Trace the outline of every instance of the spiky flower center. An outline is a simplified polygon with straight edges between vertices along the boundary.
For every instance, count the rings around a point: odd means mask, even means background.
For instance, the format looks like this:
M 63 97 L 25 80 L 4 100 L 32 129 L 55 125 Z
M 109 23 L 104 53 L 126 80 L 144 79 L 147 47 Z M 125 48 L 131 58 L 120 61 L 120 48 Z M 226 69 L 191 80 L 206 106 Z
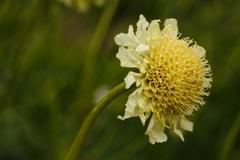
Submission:
M 195 109 L 194 107 L 201 103 L 202 101 L 201 97 L 204 91 L 203 83 L 204 79 L 205 73 L 204 65 L 201 59 L 198 55 L 194 53 L 189 41 L 181 39 L 174 38 L 170 36 L 165 35 L 157 39 L 152 40 L 150 44 L 150 53 L 148 58 L 147 69 L 144 81 L 143 88 L 143 92 L 150 100 L 154 104 L 152 108 L 158 117 L 170 115 L 180 115 L 187 112 Z

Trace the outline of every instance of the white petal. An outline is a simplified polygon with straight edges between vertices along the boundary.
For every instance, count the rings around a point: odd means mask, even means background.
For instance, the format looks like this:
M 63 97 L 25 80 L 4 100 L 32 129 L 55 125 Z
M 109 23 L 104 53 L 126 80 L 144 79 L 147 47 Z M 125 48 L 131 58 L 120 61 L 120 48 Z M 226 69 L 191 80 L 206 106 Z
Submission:
M 180 127 L 185 130 L 188 131 L 193 131 L 193 123 L 187 119 L 186 118 L 182 118 L 180 121 Z
M 176 128 L 174 128 L 174 132 L 179 136 L 182 141 L 184 141 L 184 137 L 183 136 L 182 131 Z
M 145 112 L 147 113 L 142 113 L 139 117 L 144 127 L 146 121 L 149 117 L 151 113 L 152 112 Z
M 160 34 L 160 28 L 159 24 L 160 20 L 155 20 L 151 21 L 151 22 L 149 26 L 148 30 L 150 34 L 150 35 L 156 37 L 154 36 L 159 36 Z
M 142 80 L 141 79 L 142 74 L 141 73 L 137 73 L 130 71 L 127 76 L 126 76 L 124 80 L 126 84 L 126 89 L 127 89 L 131 87 L 133 83 L 137 82 L 140 83 L 138 81 Z
M 152 115 L 150 122 L 146 131 L 145 134 L 149 136 L 149 142 L 152 144 L 166 142 L 167 140 L 167 136 L 164 132 L 164 128 L 161 124 L 160 125 L 157 121 L 154 115 Z
M 141 62 L 142 65 L 139 65 L 139 69 L 141 73 L 146 73 L 149 62 L 150 63 L 148 59 L 146 58 L 145 58 L 142 60 L 142 64 Z
M 117 118 L 123 121 L 124 120 L 128 118 L 131 118 L 129 117 L 131 116 L 127 117 L 125 114 L 124 116 L 118 115 L 118 117 Z
M 137 28 L 136 35 L 138 39 L 141 43 L 146 43 L 147 41 L 148 34 L 147 29 L 149 25 L 149 24 L 146 19 L 143 15 L 140 15 L 139 20 L 137 23 Z
M 201 57 L 205 57 L 206 55 L 206 50 L 202 47 L 196 44 L 196 45 L 193 46 L 194 52 L 200 56 Z
M 136 38 L 133 27 L 132 25 L 129 25 L 128 31 L 128 35 L 134 39 Z
M 120 46 L 124 46 L 125 47 L 130 46 L 134 46 L 132 47 L 136 46 L 137 43 L 127 34 L 125 33 L 119 33 L 121 34 L 117 34 L 114 39 L 116 44 Z
M 174 124 L 173 129 L 174 133 L 178 135 L 182 141 L 184 141 L 184 137 L 183 136 L 182 131 L 177 128 L 178 126 L 178 119 L 176 119 L 174 123 L 173 121 L 173 126 Z
M 145 32 L 147 28 L 149 25 L 149 24 L 146 19 L 143 15 L 140 15 L 139 17 L 139 21 L 137 23 L 137 34 L 143 32 Z
M 188 116 L 191 116 L 193 111 L 188 110 L 190 111 L 185 111 L 184 114 Z M 194 107 L 194 106 L 193 105 L 193 107 Z
M 133 113 L 138 104 L 137 101 L 138 103 L 138 97 L 139 99 L 138 93 L 138 89 L 136 89 L 131 95 L 130 94 L 127 102 L 126 105 L 126 110 L 132 113 L 132 111 Z
M 138 45 L 137 48 L 134 49 L 138 52 L 144 52 L 148 50 L 149 50 L 149 45 L 143 44 L 142 43 Z
M 129 96 L 128 100 L 126 104 L 125 113 L 123 117 L 122 116 L 118 116 L 118 119 L 124 120 L 128 118 L 133 117 L 139 116 L 139 109 L 137 108 L 138 96 L 137 91 L 138 93 L 138 89 L 137 89 L 130 95 Z
M 135 75 L 134 77 L 134 72 L 132 72 L 130 71 L 127 76 L 126 76 L 124 80 L 126 84 L 126 87 L 124 88 L 129 89 L 130 88 L 132 84 L 136 82 Z
M 136 54 L 134 50 L 127 49 L 123 47 L 120 47 L 117 54 L 116 55 L 116 56 L 120 61 L 122 67 L 130 67 L 137 68 L 139 63 L 141 62 L 142 58 Z
M 138 99 L 138 103 L 139 109 L 140 107 L 143 111 L 144 109 L 144 112 L 149 112 L 152 105 L 152 104 L 147 98 L 147 96 L 146 98 L 144 94 L 143 96 L 142 88 L 139 88 L 138 91 L 139 98 Z
M 126 84 L 126 89 L 130 88 L 132 85 L 132 84 L 136 82 L 136 78 L 134 77 L 139 73 L 137 73 L 130 71 L 124 79 L 124 80 Z
M 116 35 L 114 39 L 116 44 L 120 46 L 129 47 L 135 48 L 139 43 L 139 41 L 136 36 L 134 32 L 133 26 L 131 25 L 130 24 L 127 35 L 126 33 L 121 33 L 117 35 Z
M 136 36 L 134 32 L 133 26 L 131 25 L 130 24 L 128 31 L 129 38 L 130 36 L 131 38 L 136 44 L 136 45 L 140 43 Z
M 140 110 L 140 114 L 141 113 L 139 117 L 143 125 L 145 125 L 146 120 L 148 119 L 151 113 L 150 109 L 151 105 L 147 99 L 144 95 L 143 96 L 140 88 L 138 93 L 139 95 L 138 102 L 138 106 Z
M 165 26 L 163 30 L 163 33 L 166 34 L 173 35 L 171 36 L 177 37 L 178 31 L 177 20 L 173 18 L 169 19 L 166 19 L 164 25 Z
M 145 108 L 147 104 L 147 100 L 144 96 L 140 96 L 140 98 L 138 100 L 138 106 L 141 108 Z

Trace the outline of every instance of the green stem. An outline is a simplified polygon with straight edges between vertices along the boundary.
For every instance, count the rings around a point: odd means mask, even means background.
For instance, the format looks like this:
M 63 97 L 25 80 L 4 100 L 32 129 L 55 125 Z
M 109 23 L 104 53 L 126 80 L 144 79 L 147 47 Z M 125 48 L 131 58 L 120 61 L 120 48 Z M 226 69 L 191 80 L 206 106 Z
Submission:
M 93 74 L 95 65 L 97 58 L 98 53 L 102 44 L 108 29 L 111 21 L 116 10 L 119 0 L 108 0 L 108 1 L 104 10 L 96 27 L 96 29 L 89 45 L 86 53 L 85 62 L 83 69 L 84 78 L 82 82 L 83 82 L 83 85 L 81 87 L 84 91 L 87 90 L 89 90 L 89 87 L 91 84 Z
M 230 152 L 234 144 L 235 141 L 236 143 L 236 139 L 238 136 L 239 131 L 240 133 L 240 112 L 239 112 L 228 134 L 224 144 L 223 143 L 223 148 L 219 158 L 219 160 L 226 160 L 230 158 L 231 157 L 227 157 L 229 156 L 229 152 Z
M 124 92 L 128 90 L 125 89 L 125 83 L 123 82 L 114 88 L 106 95 L 102 98 L 90 112 L 84 121 L 70 148 L 66 157 L 65 160 L 75 160 L 82 148 L 90 129 L 97 117 L 106 106 L 119 95 Z

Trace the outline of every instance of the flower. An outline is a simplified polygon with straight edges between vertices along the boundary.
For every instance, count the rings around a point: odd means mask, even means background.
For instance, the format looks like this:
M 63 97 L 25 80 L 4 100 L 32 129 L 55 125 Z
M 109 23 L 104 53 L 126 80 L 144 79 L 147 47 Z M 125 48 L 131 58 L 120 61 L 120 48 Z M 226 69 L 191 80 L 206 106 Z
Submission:
M 97 6 L 102 6 L 105 2 L 107 0 L 59 0 L 62 1 L 66 6 L 71 7 L 75 7 L 79 10 L 77 11 L 84 12 L 85 12 L 89 10 L 91 4 L 93 4 Z
M 180 38 L 176 19 L 166 19 L 164 23 L 164 27 L 161 31 L 159 26 L 160 20 L 154 20 L 149 23 L 142 14 L 141 14 L 137 23 L 137 30 L 135 33 L 132 25 L 129 26 L 128 33 L 121 33 L 115 36 L 115 42 L 120 47 L 116 56 L 120 61 L 122 67 L 133 68 L 138 69 L 138 72 L 130 71 L 124 80 L 126 84 L 126 88 L 130 88 L 135 82 L 137 88 L 129 97 L 126 106 L 124 116 L 118 116 L 119 119 L 124 120 L 133 117 L 139 117 L 144 126 L 146 122 L 150 117 L 150 120 L 145 134 L 149 136 L 149 142 L 153 144 L 167 141 L 167 136 L 164 132 L 166 128 L 172 131 L 184 141 L 182 130 L 191 131 L 193 130 L 193 123 L 187 119 L 193 112 L 199 109 L 204 103 L 204 96 L 209 96 L 209 90 L 211 87 L 212 78 L 211 69 L 206 58 L 206 52 L 204 48 L 200 46 L 195 42 L 188 38 Z

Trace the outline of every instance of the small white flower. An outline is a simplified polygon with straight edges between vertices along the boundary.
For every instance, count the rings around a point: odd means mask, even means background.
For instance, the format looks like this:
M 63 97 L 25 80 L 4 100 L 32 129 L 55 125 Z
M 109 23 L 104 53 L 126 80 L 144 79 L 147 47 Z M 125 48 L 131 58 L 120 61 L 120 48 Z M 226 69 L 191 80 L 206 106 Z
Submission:
M 203 97 L 209 95 L 209 90 L 211 86 L 211 69 L 205 57 L 206 51 L 188 38 L 179 38 L 177 23 L 176 19 L 167 19 L 164 24 L 164 28 L 161 31 L 159 26 L 160 20 L 154 20 L 149 23 L 142 14 L 140 15 L 136 32 L 134 32 L 133 26 L 129 26 L 128 33 L 121 33 L 115 36 L 115 42 L 120 47 L 116 56 L 120 61 L 122 67 L 135 68 L 140 72 L 134 72 L 130 71 L 124 80 L 126 84 L 126 88 L 130 88 L 135 82 L 137 87 L 137 88 L 129 97 L 127 102 L 124 116 L 118 116 L 119 119 L 124 120 L 133 117 L 139 117 L 143 125 L 145 125 L 147 119 L 151 118 L 145 134 L 149 136 L 149 142 L 153 144 L 167 141 L 167 135 L 164 133 L 166 128 L 171 130 L 183 140 L 184 140 L 182 130 L 191 131 L 193 130 L 193 123 L 188 120 L 187 116 L 191 115 L 193 111 L 198 109 L 204 102 Z
M 97 6 L 102 6 L 105 2 L 107 0 L 93 0 L 95 1 L 87 0 L 59 0 L 62 1 L 66 6 L 70 7 L 74 7 L 78 9 L 78 11 L 83 12 L 84 12 L 88 11 L 92 3 L 93 4 Z

